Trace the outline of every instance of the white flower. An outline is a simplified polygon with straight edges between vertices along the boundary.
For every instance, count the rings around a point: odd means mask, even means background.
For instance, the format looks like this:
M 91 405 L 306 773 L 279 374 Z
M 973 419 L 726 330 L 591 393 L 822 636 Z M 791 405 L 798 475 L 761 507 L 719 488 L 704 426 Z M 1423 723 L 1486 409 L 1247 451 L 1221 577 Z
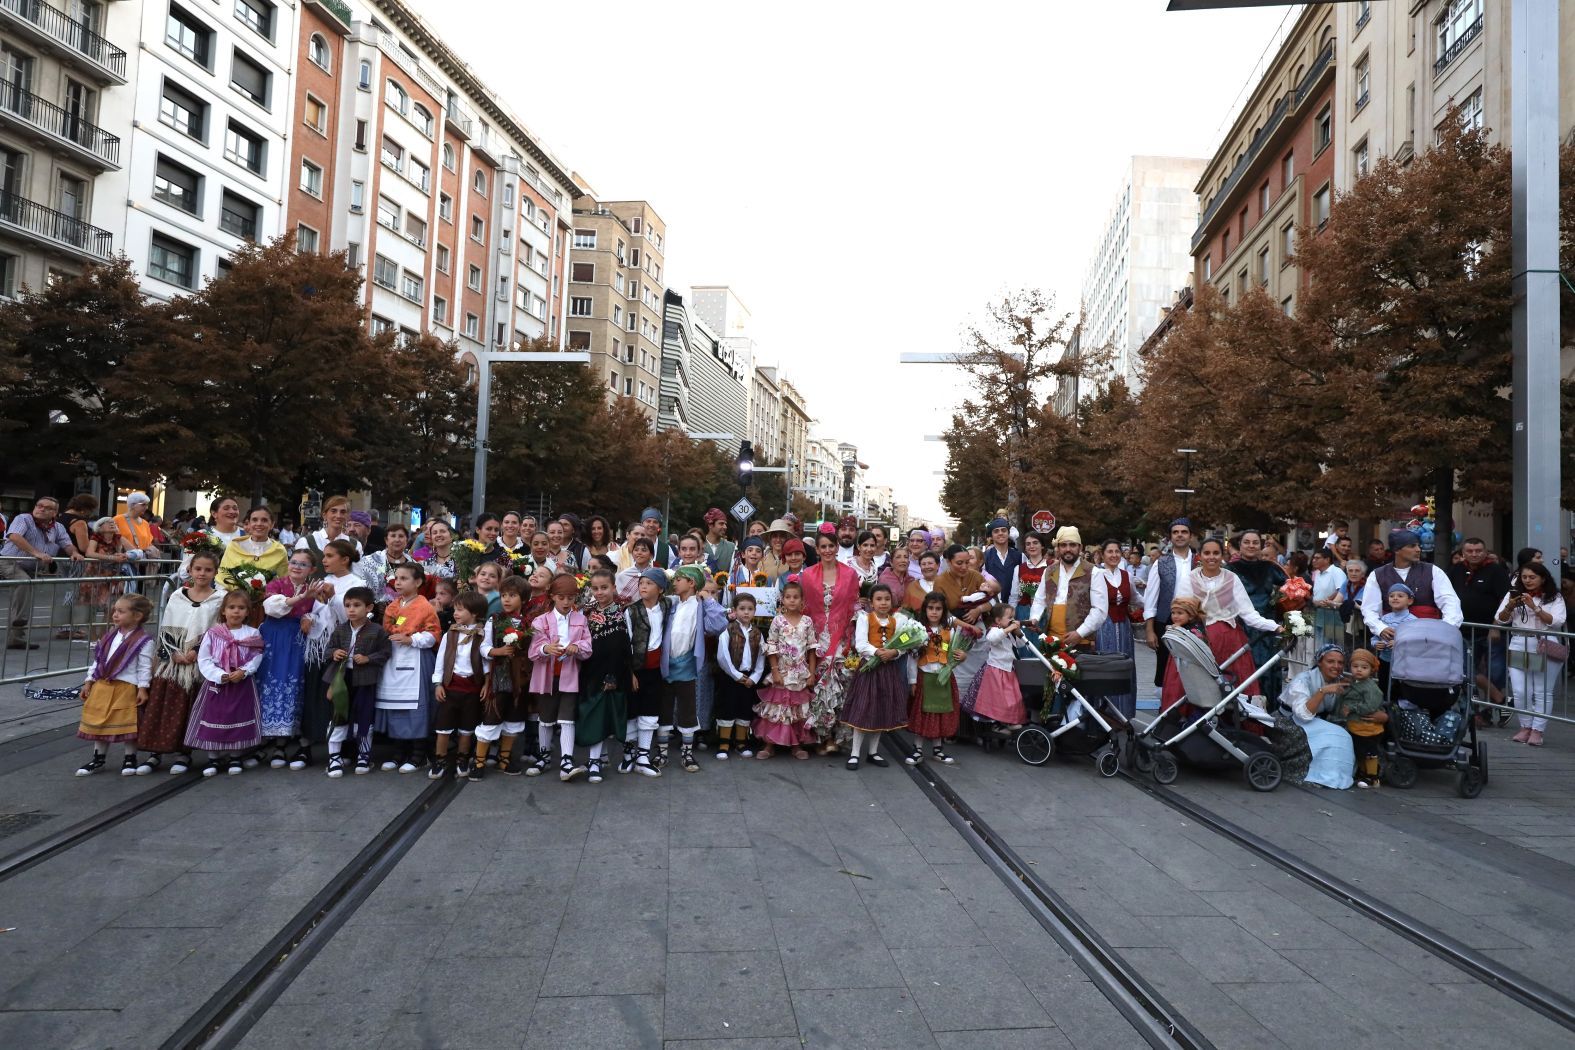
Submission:
M 514 632 L 509 632 L 504 635 L 503 641 L 505 645 L 511 646 L 517 643 L 519 635 Z

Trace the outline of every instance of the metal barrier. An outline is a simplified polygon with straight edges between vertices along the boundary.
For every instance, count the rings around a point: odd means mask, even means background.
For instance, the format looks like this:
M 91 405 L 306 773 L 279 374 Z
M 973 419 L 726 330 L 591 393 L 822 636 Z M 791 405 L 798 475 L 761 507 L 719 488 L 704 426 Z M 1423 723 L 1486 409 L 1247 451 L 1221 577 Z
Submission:
M 61 556 L 50 566 L 38 566 L 37 576 L 24 579 L 0 579 L 0 614 L 3 618 L 5 645 L 0 650 L 0 685 L 85 672 L 91 664 L 93 643 L 110 629 L 109 610 L 114 600 L 125 593 L 142 593 L 154 606 L 147 627 L 155 630 L 171 588 L 178 585 L 173 574 L 180 564 L 180 559 L 148 559 L 128 564 L 140 570 L 135 574 L 93 575 L 93 561 L 71 561 Z M 8 563 L 26 562 L 31 569 L 35 559 L 5 558 Z M 14 619 L 28 619 L 25 629 L 12 626 Z
M 1537 654 L 1537 641 L 1544 638 L 1575 649 L 1575 632 L 1542 630 L 1469 622 L 1461 626 L 1466 645 L 1467 688 L 1473 704 L 1479 709 L 1496 712 L 1502 717 L 1529 713 L 1532 697 L 1527 695 L 1535 685 L 1546 688 L 1551 698 L 1550 711 L 1534 713 L 1551 721 L 1575 723 L 1575 711 L 1571 711 L 1568 678 L 1571 661 L 1554 662 Z M 1510 663 L 1523 661 L 1531 665 L 1515 676 L 1509 673 Z M 1512 657 L 1516 642 L 1521 639 L 1528 657 Z M 1493 693 L 1502 691 L 1501 702 L 1496 702 Z

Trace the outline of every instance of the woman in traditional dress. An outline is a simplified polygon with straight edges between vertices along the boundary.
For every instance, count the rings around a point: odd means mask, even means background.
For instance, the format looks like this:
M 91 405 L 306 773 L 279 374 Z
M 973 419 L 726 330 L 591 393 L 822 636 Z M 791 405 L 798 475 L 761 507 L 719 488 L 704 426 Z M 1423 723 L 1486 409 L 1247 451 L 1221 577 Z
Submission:
M 244 536 L 237 537 L 227 544 L 220 564 L 219 581 L 221 586 L 230 590 L 236 589 L 230 577 L 232 571 L 254 566 L 266 571 L 274 580 L 286 574 L 289 554 L 283 544 L 271 536 L 273 521 L 272 513 L 265 505 L 252 507 L 246 516 Z M 261 622 L 260 602 L 250 622 L 255 626 Z
M 1255 672 L 1257 665 L 1249 648 L 1243 625 L 1273 634 L 1280 626 L 1258 613 L 1252 604 L 1240 577 L 1223 569 L 1224 547 L 1218 538 L 1210 538 L 1201 545 L 1198 556 L 1200 565 L 1189 574 L 1188 580 L 1191 592 L 1202 607 L 1205 631 L 1212 652 L 1221 669 L 1234 675 L 1237 684 L 1244 682 Z M 1247 696 L 1263 696 L 1262 682 L 1254 682 L 1247 689 Z M 1242 655 L 1230 660 L 1240 650 Z
M 1305 735 L 1313 757 L 1303 782 L 1341 790 L 1352 787 L 1355 752 L 1349 732 L 1319 717 L 1321 713 L 1334 711 L 1347 687 L 1342 675 L 1345 663 L 1344 654 L 1336 644 L 1324 644 L 1316 653 L 1314 665 L 1292 678 L 1282 694 L 1283 706 L 1289 709 L 1291 717 Z
M 414 555 L 423 567 L 426 579 L 421 594 L 431 600 L 436 578 L 455 579 L 457 570 L 453 552 L 454 537 L 451 527 L 443 520 L 434 520 L 427 526 L 426 535 L 427 541 L 423 549 L 416 551 Z
M 800 573 L 806 600 L 806 611 L 816 633 L 816 647 L 819 658 L 811 705 L 810 727 L 823 739 L 820 754 L 837 754 L 836 727 L 848 683 L 849 669 L 843 664 L 852 650 L 850 626 L 860 595 L 860 577 L 854 568 L 837 560 L 839 545 L 833 523 L 823 523 L 816 539 L 818 562 Z
M 920 574 L 918 578 L 909 581 L 901 604 L 912 616 L 917 617 L 922 608 L 925 597 L 933 590 L 939 573 L 942 559 L 940 553 L 934 550 L 927 550 L 919 555 Z
M 523 517 L 519 511 L 508 511 L 503 514 L 500 523 L 500 531 L 497 543 L 498 548 L 511 556 L 529 554 L 528 540 L 522 534 Z
M 150 753 L 137 767 L 138 776 L 150 774 L 162 766 L 162 755 L 173 754 L 171 774 L 188 772 L 192 759 L 183 742 L 195 693 L 201 679 L 196 663 L 203 635 L 216 621 L 226 591 L 214 585 L 221 556 L 210 549 L 196 552 L 189 558 L 187 584 L 171 592 L 159 620 L 149 698 L 138 715 L 137 749 Z
M 909 574 L 909 567 L 911 563 L 911 554 L 905 545 L 891 550 L 877 580 L 877 584 L 884 584 L 891 589 L 894 609 L 900 609 L 912 579 Z
M 855 543 L 855 553 L 849 564 L 859 576 L 862 594 L 867 594 L 868 590 L 876 583 L 879 577 L 881 565 L 877 557 L 878 542 L 873 532 L 865 530 L 858 534 Z M 861 601 L 861 607 L 866 607 L 867 602 Z
M 906 765 L 915 766 L 924 761 L 923 744 L 927 739 L 931 745 L 931 759 L 949 765 L 955 762 L 944 750 L 944 741 L 957 734 L 959 723 L 958 691 L 955 676 L 942 682 L 940 672 L 955 661 L 950 644 L 956 636 L 955 625 L 948 612 L 946 598 L 937 592 L 925 597 L 921 613 L 921 624 L 928 633 L 928 641 L 918 658 L 918 672 L 909 707 L 908 724 L 915 737 L 913 749 L 904 760 Z
M 311 615 L 318 589 L 310 582 L 317 563 L 309 549 L 290 552 L 285 575 L 268 582 L 263 603 L 264 618 L 258 629 L 265 643 L 264 658 L 257 675 L 260 709 L 260 732 L 266 741 L 272 739 L 273 749 L 269 763 L 273 769 L 287 765 L 296 772 L 306 767 L 310 752 L 299 741 L 303 696 L 302 688 L 307 638 L 313 627 Z M 285 753 L 293 742 L 293 753 Z
M 1027 624 L 1031 622 L 1030 610 L 1044 573 L 1049 563 L 1042 537 L 1035 533 L 1029 533 L 1021 539 L 1023 557 L 1013 568 L 1008 589 L 1003 595 L 1003 600 L 1014 607 L 1015 618 Z
M 1135 660 L 1135 647 L 1130 613 L 1133 608 L 1140 608 L 1134 583 L 1126 565 L 1120 542 L 1114 539 L 1107 539 L 1101 546 L 1102 565 L 1095 570 L 1092 586 L 1106 586 L 1108 613 L 1095 638 L 1095 652 L 1119 654 Z M 1122 694 L 1109 696 L 1109 701 L 1129 720 L 1136 714 L 1136 682 L 1134 669 L 1131 691 Z
M 762 559 L 761 570 L 773 581 L 777 580 L 787 572 L 784 554 L 784 545 L 788 540 L 796 538 L 789 522 L 785 519 L 775 519 L 762 537 L 768 545 Z
M 1269 625 L 1247 623 L 1246 637 L 1250 643 L 1254 666 L 1262 665 L 1281 648 L 1281 639 L 1278 633 L 1279 624 L 1275 621 L 1275 596 L 1288 579 L 1285 572 L 1273 559 L 1264 557 L 1265 547 L 1263 533 L 1250 529 L 1242 532 L 1238 538 L 1240 558 L 1228 564 L 1228 569 L 1240 579 L 1249 602 L 1261 621 Z M 1267 672 L 1258 684 L 1264 697 L 1270 701 L 1278 696 L 1283 684 L 1283 671 L 1278 663 Z

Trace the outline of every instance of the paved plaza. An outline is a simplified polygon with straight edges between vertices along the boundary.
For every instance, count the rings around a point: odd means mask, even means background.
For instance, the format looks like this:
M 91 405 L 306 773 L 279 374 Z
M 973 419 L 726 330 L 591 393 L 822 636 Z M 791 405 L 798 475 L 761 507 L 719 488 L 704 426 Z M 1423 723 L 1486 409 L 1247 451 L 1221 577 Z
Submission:
M 701 774 L 572 783 L 496 776 L 453 789 L 450 803 L 274 999 L 243 1027 L 242 1047 L 652 1047 L 784 1050 L 793 1047 L 1135 1047 L 1149 1044 L 899 764 L 850 773 L 835 759 L 718 762 L 706 754 Z M 1566 1029 L 1175 811 L 1124 778 L 1102 779 L 1084 759 L 1030 768 L 1011 754 L 961 746 L 943 778 L 1170 1006 L 1216 1047 L 1432 1046 L 1545 1047 L 1575 1044 Z M 203 1045 L 170 1039 L 424 790 L 425 779 L 384 773 L 342 779 L 262 769 L 194 784 L 0 883 L 0 1046 L 80 1048 Z M 1556 733 L 1542 751 L 1512 745 L 1495 729 L 1493 782 L 1478 800 L 1459 800 L 1450 779 L 1425 775 L 1413 791 L 1251 793 L 1237 777 L 1183 774 L 1178 792 L 1561 995 L 1574 998 L 1575 850 L 1568 785 L 1575 783 L 1575 751 Z M 71 777 L 83 747 L 70 736 L 74 706 L 24 698 L 11 686 L 0 702 L 0 856 L 7 857 L 172 778 Z

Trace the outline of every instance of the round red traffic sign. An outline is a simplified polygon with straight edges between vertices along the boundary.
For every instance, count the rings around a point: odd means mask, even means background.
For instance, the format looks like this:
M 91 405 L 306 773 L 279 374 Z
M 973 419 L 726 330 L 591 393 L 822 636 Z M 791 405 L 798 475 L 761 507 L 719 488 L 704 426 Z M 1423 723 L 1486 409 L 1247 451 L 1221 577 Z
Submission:
M 1053 513 L 1048 510 L 1040 510 L 1033 514 L 1031 520 L 1031 527 L 1037 534 L 1049 535 L 1055 527 L 1056 519 Z

